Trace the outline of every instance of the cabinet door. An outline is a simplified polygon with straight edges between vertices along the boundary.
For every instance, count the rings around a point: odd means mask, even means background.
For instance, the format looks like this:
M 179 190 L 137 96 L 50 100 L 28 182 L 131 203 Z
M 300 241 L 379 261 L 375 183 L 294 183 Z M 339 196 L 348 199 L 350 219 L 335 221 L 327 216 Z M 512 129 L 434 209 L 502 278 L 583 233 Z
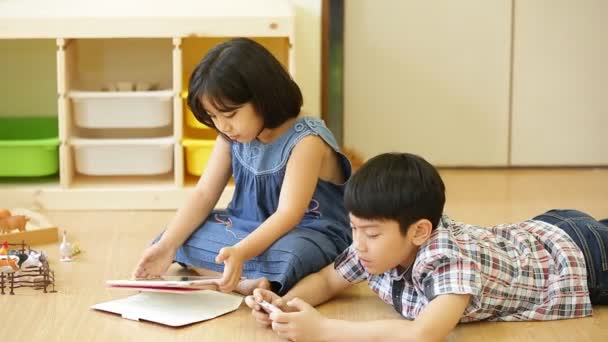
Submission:
M 494 1 L 476 0 L 430 2 L 423 0 L 393 0 L 375 1 L 345 1 L 344 106 L 344 128 L 345 146 L 352 147 L 366 157 L 389 151 L 405 151 L 419 154 L 439 166 L 506 166 L 508 157 L 508 127 L 511 27 L 511 0 Z
M 515 6 L 514 37 L 514 55 L 512 133 L 512 165 L 608 165 L 608 39 L 605 35 L 608 31 L 608 2 L 601 0 L 538 0 L 534 1 L 517 1 Z

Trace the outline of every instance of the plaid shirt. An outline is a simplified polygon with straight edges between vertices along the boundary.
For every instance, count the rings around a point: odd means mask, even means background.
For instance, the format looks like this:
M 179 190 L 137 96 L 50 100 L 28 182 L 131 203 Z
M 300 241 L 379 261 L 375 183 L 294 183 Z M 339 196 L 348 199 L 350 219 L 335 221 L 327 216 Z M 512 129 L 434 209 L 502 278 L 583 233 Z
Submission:
M 408 270 L 399 266 L 380 275 L 371 275 L 366 272 L 352 246 L 347 249 L 336 260 L 333 267 L 349 282 L 368 281 L 368 285 L 382 300 L 391 305 L 406 318 L 414 320 L 435 297 L 446 294 L 471 294 L 471 300 L 459 322 L 469 322 L 482 320 L 497 321 L 548 320 L 591 316 L 592 310 L 588 290 L 584 257 L 580 250 L 566 233 L 554 226 L 540 221 L 529 220 L 516 224 L 507 224 L 486 228 L 455 222 L 444 215 L 428 241 L 420 247 L 413 265 Z

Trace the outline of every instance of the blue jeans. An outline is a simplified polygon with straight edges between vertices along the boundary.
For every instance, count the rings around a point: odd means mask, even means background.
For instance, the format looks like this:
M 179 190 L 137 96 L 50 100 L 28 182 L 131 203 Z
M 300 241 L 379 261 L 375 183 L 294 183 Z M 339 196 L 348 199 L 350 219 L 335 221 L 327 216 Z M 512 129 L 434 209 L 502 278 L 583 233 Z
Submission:
M 608 304 L 608 219 L 598 221 L 587 214 L 576 210 L 551 210 L 532 219 L 549 223 L 558 227 L 565 231 L 574 241 L 583 252 L 586 264 L 588 280 L 587 280 L 592 304 Z

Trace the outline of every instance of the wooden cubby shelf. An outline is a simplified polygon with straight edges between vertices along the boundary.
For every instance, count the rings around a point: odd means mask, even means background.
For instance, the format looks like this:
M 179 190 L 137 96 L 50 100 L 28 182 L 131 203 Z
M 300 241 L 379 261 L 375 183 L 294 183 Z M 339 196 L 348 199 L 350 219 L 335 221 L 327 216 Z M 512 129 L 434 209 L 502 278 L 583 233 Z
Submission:
M 22 3 L 17 0 L 0 1 L 0 74 L 0 118 L 56 117 L 58 144 L 55 148 L 59 167 L 55 174 L 36 177 L 0 173 L 0 201 L 3 205 L 61 210 L 114 209 L 173 209 L 179 207 L 198 180 L 198 175 L 205 165 L 198 165 L 194 176 L 188 166 L 188 158 L 195 158 L 193 151 L 204 155 L 212 147 L 199 141 L 213 141 L 217 135 L 214 131 L 197 126 L 186 106 L 184 98 L 190 73 L 207 51 L 217 44 L 233 37 L 250 37 L 268 48 L 290 72 L 294 75 L 294 14 L 289 2 L 279 0 L 233 1 L 226 3 L 204 0 L 193 0 L 182 3 L 151 2 L 144 13 L 129 2 L 110 1 L 93 12 L 83 2 L 30 0 Z M 0 129 L 0 157 L 5 153 L 16 153 L 1 144 L 13 137 L 3 137 Z M 229 185 L 217 206 L 226 205 L 234 189 Z

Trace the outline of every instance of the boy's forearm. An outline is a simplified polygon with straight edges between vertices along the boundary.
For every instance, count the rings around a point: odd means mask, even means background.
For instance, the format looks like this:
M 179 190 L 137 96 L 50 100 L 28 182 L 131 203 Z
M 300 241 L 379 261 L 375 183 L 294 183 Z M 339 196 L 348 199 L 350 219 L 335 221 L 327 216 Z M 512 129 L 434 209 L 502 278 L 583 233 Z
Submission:
M 471 295 L 455 294 L 438 295 L 422 311 L 414 321 L 402 320 L 385 320 L 362 322 L 353 322 L 338 320 L 324 319 L 320 325 L 319 338 L 324 341 L 371 341 L 375 340 L 382 341 L 441 341 L 445 339 L 458 323 L 471 298 Z
M 282 297 L 286 303 L 287 302 L 294 298 L 299 298 L 311 305 L 316 306 L 325 302 L 334 297 L 337 291 L 331 287 L 321 272 L 317 272 L 307 276 L 301 280 L 286 294 Z
M 360 322 L 356 322 L 330 319 L 326 319 L 320 329 L 320 336 L 323 341 L 405 341 L 433 341 L 427 336 L 421 336 L 417 328 L 415 321 L 401 320 L 384 320 Z
M 458 323 L 472 295 L 453 294 L 439 295 L 430 302 L 414 321 L 402 320 L 388 320 L 361 322 L 353 322 L 327 319 L 323 321 L 320 334 L 323 341 L 367 341 L 371 340 L 390 341 L 440 341 L 446 338 Z

